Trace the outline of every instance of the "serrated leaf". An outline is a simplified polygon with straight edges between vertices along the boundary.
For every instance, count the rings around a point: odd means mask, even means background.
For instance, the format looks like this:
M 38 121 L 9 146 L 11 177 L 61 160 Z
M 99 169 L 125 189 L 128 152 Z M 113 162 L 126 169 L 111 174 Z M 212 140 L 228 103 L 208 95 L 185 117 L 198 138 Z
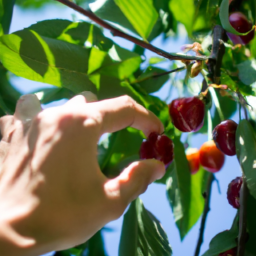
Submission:
M 0 36 L 4 34 L 8 34 L 11 22 L 13 10 L 14 5 L 15 1 L 16 0 L 0 0 Z
M 94 85 L 89 79 L 87 75 L 88 65 L 88 61 L 90 50 L 80 46 L 41 36 L 33 30 L 24 29 L 13 34 L 2 36 L 0 40 L 0 60 L 7 69 L 19 76 L 36 81 L 47 83 L 61 87 L 65 87 L 76 93 L 86 90 L 96 92 L 96 89 Z
M 248 60 L 241 63 L 237 64 L 237 67 L 239 71 L 239 77 L 242 82 L 246 85 L 250 85 L 254 83 L 256 80 L 256 60 L 254 59 L 250 60 Z
M 229 20 L 229 0 L 222 0 L 220 7 L 219 15 L 222 27 L 227 31 L 233 34 L 238 35 L 246 35 L 251 32 L 254 28 L 252 27 L 253 28 L 249 31 L 245 33 L 241 33 L 234 29 L 230 23 Z
M 177 137 L 173 140 L 174 142 L 174 161 L 171 165 L 170 177 L 167 181 L 167 195 L 174 214 L 176 224 L 179 230 L 180 236 L 182 240 L 197 221 L 201 215 L 203 211 L 204 205 L 204 199 L 202 195 L 204 188 L 205 180 L 207 179 L 208 173 L 202 169 L 195 175 L 191 175 L 188 163 L 185 154 L 184 146 Z
M 132 202 L 127 212 L 124 216 L 124 219 L 122 229 L 121 240 L 119 246 L 119 256 L 144 256 L 155 255 L 168 256 L 172 255 L 172 250 L 168 240 L 167 236 L 160 223 L 149 211 L 145 209 L 141 200 L 138 198 Z
M 123 13 L 141 37 L 146 40 L 149 36 L 158 18 L 158 14 L 154 8 L 152 0 L 136 1 L 138 0 L 114 0 L 115 2 L 119 7 L 122 11 Z
M 170 11 L 171 9 L 172 13 L 177 21 L 182 23 L 185 27 L 189 36 L 193 35 L 192 34 L 193 24 L 192 20 L 193 20 L 195 10 L 194 1 L 192 0 L 185 0 L 179 1 L 175 0 L 171 0 L 169 3 Z
M 255 132 L 250 123 L 246 120 L 242 120 L 238 125 L 238 127 L 236 133 L 236 149 L 237 157 L 244 173 L 247 183 L 247 185 L 251 194 L 255 199 L 256 197 L 256 137 Z

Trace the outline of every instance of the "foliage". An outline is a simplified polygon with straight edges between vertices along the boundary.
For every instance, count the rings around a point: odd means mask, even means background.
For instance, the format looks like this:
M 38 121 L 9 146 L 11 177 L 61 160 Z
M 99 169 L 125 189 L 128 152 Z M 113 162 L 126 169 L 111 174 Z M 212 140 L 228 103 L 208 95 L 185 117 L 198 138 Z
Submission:
M 83 91 L 91 91 L 97 95 L 99 100 L 127 94 L 158 116 L 165 126 L 165 134 L 173 140 L 175 145 L 175 158 L 162 179 L 156 182 L 166 185 L 167 195 L 181 239 L 185 237 L 204 212 L 205 201 L 203 195 L 207 189 L 206 185 L 209 173 L 202 169 L 195 175 L 191 175 L 186 157 L 182 134 L 172 125 L 169 115 L 167 102 L 152 95 L 166 85 L 171 89 L 179 86 L 182 96 L 197 95 L 193 90 L 200 79 L 189 77 L 191 65 L 176 61 L 170 63 L 170 69 L 183 66 L 187 69 L 185 76 L 181 79 L 172 74 L 160 75 L 168 70 L 158 67 L 165 59 L 157 56 L 145 61 L 144 49 L 135 45 L 133 50 L 128 50 L 114 42 L 113 38 L 106 36 L 103 29 L 94 23 L 86 21 L 73 22 L 68 20 L 45 20 L 32 25 L 25 29 L 8 34 L 14 5 L 14 0 L 0 0 L 0 116 L 14 112 L 16 102 L 20 95 L 10 82 L 10 76 L 14 75 L 57 86 L 34 92 L 44 104 L 64 98 L 68 99 Z M 229 1 L 225 0 L 198 1 L 188 0 L 145 0 L 141 1 L 115 0 L 76 0 L 77 4 L 89 9 L 100 18 L 111 23 L 114 27 L 130 35 L 134 35 L 147 43 L 159 36 L 163 38 L 178 37 L 182 31 L 181 27 L 185 28 L 190 40 L 202 44 L 204 52 L 197 52 L 210 60 L 204 61 L 202 73 L 207 83 L 211 85 L 209 62 L 213 58 L 210 52 L 213 48 L 212 43 L 207 42 L 215 25 L 220 25 L 228 31 L 240 35 L 229 23 Z M 256 78 L 256 37 L 247 46 L 234 45 L 228 40 L 220 42 L 226 47 L 222 62 L 218 64 L 220 71 L 219 84 L 227 85 L 228 89 L 211 89 L 207 100 L 205 122 L 199 133 L 207 133 L 223 119 L 231 118 L 237 111 L 237 104 L 246 108 L 246 96 L 256 96 L 255 86 Z M 172 250 L 167 237 L 160 223 L 150 212 L 145 209 L 141 200 L 137 198 L 130 206 L 124 218 L 121 240 L 119 248 L 119 255 L 171 255 Z M 256 139 L 255 130 L 248 120 L 241 120 L 236 134 L 237 156 L 249 188 L 247 230 L 250 237 L 246 245 L 246 256 L 255 255 L 255 240 L 256 178 L 255 172 L 256 162 Z M 98 159 L 102 172 L 108 177 L 116 177 L 129 163 L 139 159 L 138 151 L 144 135 L 136 129 L 127 128 L 109 135 L 98 146 Z M 232 228 L 215 236 L 209 246 L 209 250 L 202 255 L 206 256 L 214 256 L 237 245 L 238 227 L 239 218 L 236 216 Z M 55 255 L 106 255 L 103 238 L 100 231 L 86 243 L 77 247 L 61 252 Z M 255 23 L 256 19 L 255 2 L 251 0 L 241 2 L 234 0 L 230 5 L 241 11 Z M 42 0 L 17 0 L 15 4 L 23 8 L 32 8 L 40 10 L 43 6 L 55 4 L 58 8 L 62 8 L 56 1 Z M 209 109 L 213 113 L 211 118 L 208 114 Z M 248 106 L 246 112 L 253 112 Z M 188 136 L 195 136 L 194 132 Z

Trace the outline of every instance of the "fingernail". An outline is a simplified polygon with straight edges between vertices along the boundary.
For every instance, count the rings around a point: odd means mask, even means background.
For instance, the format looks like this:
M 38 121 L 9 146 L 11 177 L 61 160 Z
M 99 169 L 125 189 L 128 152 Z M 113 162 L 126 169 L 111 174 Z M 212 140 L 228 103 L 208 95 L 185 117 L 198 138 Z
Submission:
M 32 119 L 42 110 L 40 102 L 36 96 L 37 95 L 32 94 L 29 94 L 21 96 L 17 103 L 14 115 L 14 117 L 24 122 L 29 121 Z
M 77 95 L 81 95 L 85 97 L 86 99 L 86 101 L 87 103 L 92 102 L 98 101 L 98 99 L 96 95 L 90 91 L 84 91 L 80 93 Z
M 145 160 L 143 161 L 147 161 L 148 165 L 149 164 L 152 169 L 154 169 L 154 175 L 152 175 L 151 182 L 152 182 L 158 179 L 161 179 L 164 175 L 166 171 L 164 163 L 161 162 L 161 161 L 154 159 L 147 159 L 149 160 Z

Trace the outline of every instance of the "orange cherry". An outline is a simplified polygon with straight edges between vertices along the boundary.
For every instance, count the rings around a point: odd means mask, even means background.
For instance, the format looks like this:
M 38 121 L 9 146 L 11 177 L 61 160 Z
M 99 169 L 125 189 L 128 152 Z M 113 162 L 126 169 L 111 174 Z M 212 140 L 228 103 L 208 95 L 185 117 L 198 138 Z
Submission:
M 191 174 L 194 174 L 198 172 L 200 166 L 199 155 L 199 150 L 196 148 L 190 148 L 188 149 L 187 149 L 186 153 L 186 157 L 188 161 L 190 169 Z

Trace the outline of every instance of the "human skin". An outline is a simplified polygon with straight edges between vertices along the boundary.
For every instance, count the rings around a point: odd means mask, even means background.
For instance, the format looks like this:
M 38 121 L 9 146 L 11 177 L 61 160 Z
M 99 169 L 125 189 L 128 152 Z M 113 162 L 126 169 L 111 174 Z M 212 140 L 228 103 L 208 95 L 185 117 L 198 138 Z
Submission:
M 61 250 L 75 246 L 86 241 L 107 223 L 120 217 L 129 203 L 146 190 L 149 184 L 163 176 L 165 172 L 164 164 L 154 159 L 137 161 L 131 164 L 117 177 L 113 179 L 106 178 L 102 173 L 97 161 L 97 143 L 102 134 L 114 132 L 129 126 L 142 130 L 147 137 L 151 132 L 163 133 L 164 128 L 160 120 L 152 113 L 127 96 L 95 102 L 96 97 L 88 91 L 75 97 L 62 106 L 41 110 L 40 104 L 35 95 L 25 95 L 18 101 L 14 116 L 5 116 L 0 119 L 0 125 L 2 136 L 0 147 L 0 256 L 33 256 L 56 250 Z

